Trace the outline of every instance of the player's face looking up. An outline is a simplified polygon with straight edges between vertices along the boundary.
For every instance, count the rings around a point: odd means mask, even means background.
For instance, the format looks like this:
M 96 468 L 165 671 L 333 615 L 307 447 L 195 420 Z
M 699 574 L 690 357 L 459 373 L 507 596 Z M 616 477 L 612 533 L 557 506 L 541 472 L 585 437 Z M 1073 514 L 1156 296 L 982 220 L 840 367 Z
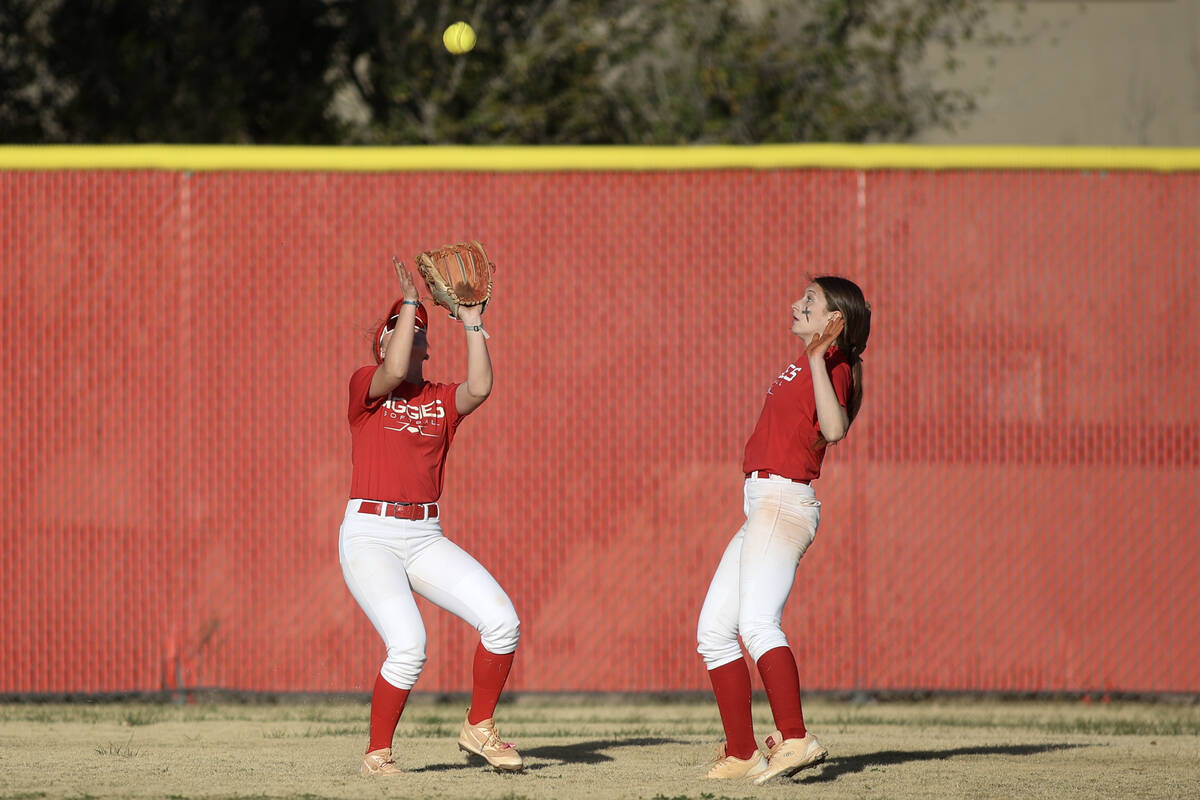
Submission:
M 429 359 L 427 329 L 418 327 L 414 332 L 412 351 L 410 362 L 409 379 L 420 381 L 422 362 Z M 387 322 L 380 340 L 380 351 L 381 359 L 386 356 L 387 349 L 393 337 L 398 317 L 393 315 Z
M 823 332 L 831 316 L 839 312 L 830 311 L 827 305 L 825 294 L 821 287 L 816 283 L 812 283 L 806 289 L 803 296 L 792 304 L 792 321 L 791 332 L 796 335 L 805 338 L 813 334 Z
M 419 356 L 414 361 L 421 361 L 429 359 L 427 333 L 423 330 L 414 333 L 413 348 L 413 352 L 414 356 Z

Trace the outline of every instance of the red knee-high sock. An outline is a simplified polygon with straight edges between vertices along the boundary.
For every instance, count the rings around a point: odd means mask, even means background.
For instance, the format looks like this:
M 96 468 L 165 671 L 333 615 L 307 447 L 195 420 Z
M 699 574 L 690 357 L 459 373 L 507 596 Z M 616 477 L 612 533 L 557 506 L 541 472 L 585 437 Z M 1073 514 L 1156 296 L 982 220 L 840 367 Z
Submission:
M 726 736 L 726 754 L 745 759 L 750 758 L 757 749 L 753 728 L 750 673 L 744 658 L 739 659 L 708 671 Z
M 477 647 L 473 662 L 473 684 L 471 704 L 468 714 L 468 723 L 474 725 L 492 717 L 500 695 L 507 680 L 516 653 L 499 654 L 491 653 L 480 643 Z
M 800 696 L 798 671 L 794 656 L 790 648 L 785 645 L 769 650 L 758 659 L 757 666 L 771 707 L 774 720 L 784 739 L 803 738 L 806 734 Z
M 392 747 L 394 733 L 410 692 L 406 689 L 401 689 L 392 685 L 380 674 L 377 679 L 372 693 L 368 752 Z

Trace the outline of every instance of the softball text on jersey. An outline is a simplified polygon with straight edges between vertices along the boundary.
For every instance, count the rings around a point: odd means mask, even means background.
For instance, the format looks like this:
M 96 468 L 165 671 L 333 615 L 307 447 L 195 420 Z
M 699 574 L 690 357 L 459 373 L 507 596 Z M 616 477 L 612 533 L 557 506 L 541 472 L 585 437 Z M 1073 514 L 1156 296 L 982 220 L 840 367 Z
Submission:
M 353 469 L 350 497 L 389 502 L 429 503 L 437 501 L 442 491 L 446 454 L 462 417 L 456 412 L 455 395 L 458 384 L 444 384 L 425 381 L 420 384 L 402 383 L 387 396 L 371 399 L 367 397 L 376 366 L 365 366 L 356 371 L 350 380 L 348 415 L 351 429 Z M 397 437 L 404 437 L 406 446 L 398 446 Z
M 748 473 L 762 470 L 800 480 L 815 480 L 820 474 L 820 468 L 826 445 L 821 438 L 811 374 L 807 355 L 802 354 L 797 360 L 787 366 L 770 386 L 756 426 L 746 445 L 742 471 Z M 847 405 L 852 380 L 850 364 L 842 352 L 831 346 L 824 358 L 838 402 Z

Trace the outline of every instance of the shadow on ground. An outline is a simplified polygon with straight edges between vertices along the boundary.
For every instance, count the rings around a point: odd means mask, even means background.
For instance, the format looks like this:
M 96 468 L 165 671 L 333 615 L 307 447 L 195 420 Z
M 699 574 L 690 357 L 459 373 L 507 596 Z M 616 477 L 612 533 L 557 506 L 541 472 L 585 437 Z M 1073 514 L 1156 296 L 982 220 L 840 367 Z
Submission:
M 641 747 L 668 744 L 684 743 L 684 740 L 658 737 L 641 737 L 637 738 L 595 740 L 559 746 L 555 745 L 519 749 L 525 759 L 532 759 L 534 763 L 527 763 L 526 770 L 533 771 L 547 767 L 568 764 L 594 764 L 613 761 L 613 757 L 601 751 L 605 751 L 625 747 Z M 463 763 L 431 764 L 413 772 L 432 772 L 463 769 Z M 463 753 L 464 757 L 468 758 L 471 766 L 483 766 L 487 763 L 480 757 Z
M 889 766 L 912 762 L 943 760 L 959 756 L 997 755 L 1024 756 L 1088 746 L 1084 744 L 1053 743 L 1037 745 L 983 746 L 965 747 L 942 750 L 888 750 L 847 757 L 831 758 L 824 763 L 817 773 L 800 773 L 793 783 L 814 784 L 832 782 L 845 775 L 862 772 L 871 767 Z

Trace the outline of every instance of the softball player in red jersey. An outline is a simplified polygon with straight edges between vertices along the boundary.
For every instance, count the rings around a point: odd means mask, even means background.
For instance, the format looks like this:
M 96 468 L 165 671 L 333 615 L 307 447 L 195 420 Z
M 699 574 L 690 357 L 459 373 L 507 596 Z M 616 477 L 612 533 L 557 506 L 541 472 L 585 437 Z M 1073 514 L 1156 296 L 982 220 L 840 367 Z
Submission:
M 818 477 L 827 444 L 843 438 L 861 403 L 861 356 L 870 331 L 870 310 L 858 286 L 844 278 L 818 277 L 792 305 L 791 332 L 805 343 L 804 353 L 784 369 L 769 388 L 758 422 L 746 446 L 743 463 L 745 524 L 735 533 L 719 562 L 700 613 L 697 639 L 714 691 L 726 739 L 706 777 L 713 778 L 751 778 L 759 784 L 823 761 L 828 752 L 804 727 L 797 664 L 781 627 L 782 609 L 791 590 L 798 563 L 814 539 L 821 511 L 810 482 Z M 767 738 L 765 752 L 758 749 L 752 725 L 750 672 L 739 646 L 739 636 L 757 667 L 769 700 L 777 731 Z
M 448 449 L 463 418 L 477 409 L 489 396 L 494 378 L 478 306 L 460 308 L 459 315 L 466 330 L 467 380 L 457 384 L 432 383 L 422 378 L 423 362 L 429 358 L 426 315 L 410 272 L 398 261 L 395 266 L 402 292 L 373 341 L 375 365 L 359 368 L 350 379 L 348 417 L 352 435 L 352 486 L 339 538 L 339 554 L 345 583 L 384 641 L 387 653 L 372 691 L 368 747 L 360 771 L 372 775 L 401 775 L 392 756 L 393 736 L 411 689 L 417 681 L 425 660 L 426 632 L 413 595 L 419 595 L 473 625 L 482 637 L 474 655 L 472 699 L 459 736 L 459 748 L 482 757 L 498 770 L 517 771 L 524 765 L 517 749 L 499 739 L 492 716 L 510 670 L 519 636 L 519 620 L 509 597 L 481 564 L 442 534 L 438 504 Z

